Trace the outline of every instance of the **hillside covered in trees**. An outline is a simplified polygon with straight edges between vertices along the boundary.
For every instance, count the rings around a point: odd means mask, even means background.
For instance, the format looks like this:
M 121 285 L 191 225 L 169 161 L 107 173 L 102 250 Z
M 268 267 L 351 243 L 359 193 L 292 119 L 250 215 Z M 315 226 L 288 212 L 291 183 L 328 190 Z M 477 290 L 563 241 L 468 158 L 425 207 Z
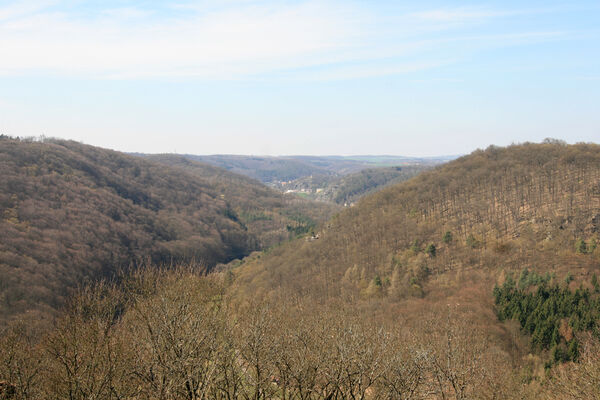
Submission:
M 316 175 L 297 179 L 277 186 L 281 190 L 295 192 L 307 198 L 321 201 L 332 202 L 341 205 L 350 205 L 356 202 L 361 198 L 391 185 L 407 180 L 432 167 L 433 166 L 426 164 L 409 165 L 390 167 L 367 168 L 356 172 L 336 177 L 320 175 Z
M 502 269 L 521 269 L 529 265 L 546 270 L 571 267 L 575 275 L 584 272 L 596 262 L 595 252 L 577 252 L 576 243 L 593 243 L 600 231 L 600 147 L 593 144 L 567 145 L 552 143 L 515 145 L 506 148 L 490 147 L 423 173 L 408 181 L 392 186 L 365 198 L 356 206 L 337 215 L 324 226 L 317 241 L 292 243 L 273 250 L 269 255 L 236 271 L 241 285 L 270 291 L 281 286 L 291 293 L 326 298 L 344 296 L 359 297 L 365 294 L 363 289 L 378 276 L 382 282 L 395 283 L 384 292 L 391 295 L 401 282 L 399 273 L 418 277 L 418 269 L 426 269 L 428 277 L 461 270 Z M 418 278 L 416 285 L 426 284 Z
M 152 159 L 170 165 L 181 166 L 191 170 L 195 164 L 202 166 L 194 172 L 204 177 L 224 176 L 224 170 L 235 173 L 226 176 L 238 176 L 234 181 L 239 181 L 240 174 L 261 182 L 272 188 L 287 194 L 295 194 L 301 198 L 342 205 L 349 205 L 357 201 L 362 197 L 388 186 L 408 179 L 423 171 L 455 158 L 450 156 L 446 157 L 417 158 L 392 156 L 270 156 L 165 154 L 155 155 L 132 153 L 135 155 Z M 208 164 L 216 166 L 212 171 Z M 212 180 L 218 183 L 218 178 Z
M 182 168 L 68 141 L 46 139 L 44 143 L 3 137 L 0 141 L 0 163 L 2 174 L 0 187 L 0 321 L 27 311 L 39 311 L 43 316 L 62 304 L 69 289 L 98 278 L 112 276 L 118 269 L 149 261 L 157 265 L 194 262 L 208 269 L 217 263 L 239 258 L 293 237 L 292 231 L 306 231 L 334 212 L 334 207 L 282 195 L 256 181 L 209 166 L 190 162 L 193 168 Z
M 403 166 L 434 166 L 455 158 L 451 156 L 423 158 L 392 156 L 262 156 L 250 156 L 225 154 L 215 155 L 200 155 L 184 154 L 183 157 L 193 161 L 198 161 L 209 164 L 243 175 L 251 177 L 271 186 L 279 187 L 283 182 L 299 184 L 304 179 L 312 177 L 329 182 L 334 182 L 343 176 L 356 173 L 368 169 Z
M 365 198 L 356 206 L 336 215 L 319 233 L 319 239 L 295 242 L 272 250 L 266 257 L 252 258 L 231 272 L 234 287 L 230 293 L 234 302 L 244 301 L 250 293 L 273 302 L 310 300 L 325 304 L 336 298 L 384 321 L 400 321 L 426 336 L 418 327 L 423 316 L 436 308 L 442 316 L 450 309 L 480 336 L 472 340 L 494 343 L 515 371 L 526 371 L 521 378 L 534 385 L 543 381 L 545 365 L 573 359 L 576 353 L 572 336 L 597 332 L 584 315 L 598 315 L 597 300 L 588 292 L 593 290 L 592 277 L 600 268 L 600 254 L 596 244 L 600 238 L 600 146 L 593 144 L 567 145 L 554 140 L 539 144 L 526 144 L 480 150 Z M 519 302 L 520 296 L 510 300 L 495 300 L 493 289 L 496 284 L 502 287 L 508 276 L 519 276 L 525 268 L 541 276 L 552 275 L 547 291 L 556 292 L 573 303 L 574 316 L 564 311 L 551 318 L 549 313 L 533 316 L 531 320 L 549 318 L 548 326 L 538 327 L 527 321 L 525 312 L 509 314 L 502 310 L 505 301 Z M 588 296 L 590 300 L 572 300 Z M 578 307 L 592 307 L 590 312 Z M 523 325 L 513 325 L 514 318 Z
M 259 156 L 233 155 L 191 155 L 187 154 L 183 157 L 193 160 L 211 164 L 221 168 L 259 180 L 264 183 L 276 185 L 282 182 L 293 181 L 312 176 L 332 179 L 349 174 L 355 173 L 365 169 L 380 167 L 406 165 L 433 165 L 442 163 L 454 157 L 424 158 L 418 158 L 387 156 Z
M 600 381 L 600 345 L 597 319 L 600 314 L 598 273 L 600 268 L 600 146 L 593 144 L 568 145 L 555 141 L 480 150 L 367 197 L 330 219 L 317 233 L 254 254 L 204 277 L 189 269 L 162 270 L 146 267 L 124 277 L 118 285 L 104 284 L 80 291 L 52 329 L 42 334 L 29 334 L 27 327 L 17 324 L 4 331 L 0 345 L 7 350 L 0 356 L 0 378 L 13 398 L 202 399 L 563 399 L 598 398 Z
M 164 154 L 166 155 L 151 155 L 144 157 L 149 160 L 174 167 L 180 168 L 207 183 L 225 199 L 235 214 L 235 218 L 239 219 L 253 236 L 258 239 L 259 249 L 266 249 L 290 238 L 290 235 L 303 234 L 315 229 L 319 223 L 326 220 L 340 209 L 335 205 L 319 202 L 309 201 L 290 194 L 284 195 L 264 185 L 259 181 L 206 164 L 194 161 L 184 156 Z

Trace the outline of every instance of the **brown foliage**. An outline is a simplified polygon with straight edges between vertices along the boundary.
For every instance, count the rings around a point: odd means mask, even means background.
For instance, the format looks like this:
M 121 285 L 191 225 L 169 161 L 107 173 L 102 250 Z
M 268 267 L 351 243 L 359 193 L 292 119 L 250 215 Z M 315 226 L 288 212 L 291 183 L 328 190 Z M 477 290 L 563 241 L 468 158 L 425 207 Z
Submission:
M 559 398 L 567 400 L 600 399 L 600 345 L 597 338 L 585 335 L 580 351 L 579 363 L 569 363 L 555 367 L 550 376 L 545 397 L 549 399 L 554 398 Z
M 220 193 L 220 197 L 225 200 L 231 208 L 232 214 L 244 224 L 250 234 L 257 239 L 259 249 L 266 249 L 287 240 L 290 235 L 286 226 L 297 226 L 303 223 L 314 225 L 331 217 L 339 209 L 334 205 L 306 200 L 294 195 L 286 195 L 261 184 L 253 179 L 232 173 L 220 168 L 191 160 L 185 156 L 173 155 L 153 155 L 144 157 L 163 164 L 180 168 L 208 183 L 215 192 Z
M 121 294 L 104 295 L 102 290 L 78 297 L 70 312 L 40 344 L 27 345 L 24 360 L 41 360 L 47 367 L 36 375 L 36 391 L 26 398 L 63 398 L 67 394 L 83 397 L 166 399 L 472 399 L 557 398 L 598 398 L 597 365 L 599 350 L 592 340 L 583 350 L 580 364 L 561 366 L 547 381 L 535 356 L 523 359 L 522 345 L 513 327 L 497 322 L 491 292 L 494 281 L 506 271 L 532 265 L 538 273 L 562 265 L 577 272 L 576 281 L 581 281 L 597 262 L 597 251 L 575 254 L 574 239 L 595 234 L 587 223 L 598 213 L 600 199 L 594 190 L 600 178 L 600 153 L 596 145 L 564 146 L 550 143 L 483 150 L 366 199 L 357 206 L 340 214 L 322 229 L 319 240 L 293 242 L 253 256 L 236 269 L 202 278 L 189 271 L 145 271 L 124 282 Z M 436 247 L 435 257 L 423 254 L 423 245 L 433 243 Z M 5 368 L 0 377 L 20 390 Z M 442 238 L 445 232 L 452 231 L 454 240 L 445 243 Z M 466 242 L 471 235 L 476 245 Z
M 584 276 L 598 260 L 596 252 L 575 256 L 573 249 L 575 239 L 582 237 L 592 243 L 596 235 L 593 223 L 600 212 L 600 198 L 594 188 L 600 184 L 600 150 L 598 145 L 591 144 L 570 146 L 553 143 L 516 145 L 505 148 L 491 147 L 484 151 L 480 150 L 368 197 L 355 206 L 335 216 L 322 230 L 318 241 L 287 244 L 273 250 L 267 257 L 250 259 L 240 268 L 235 271 L 236 295 L 243 299 L 244 293 L 267 293 L 271 296 L 310 296 L 323 301 L 333 298 L 370 298 L 383 296 L 392 301 L 412 296 L 421 297 L 434 290 L 445 280 L 444 287 L 455 291 L 462 286 L 459 281 L 452 282 L 452 273 L 460 271 L 483 270 L 488 291 L 502 269 L 516 270 L 533 266 L 538 273 L 559 269 L 578 271 Z M 436 246 L 435 257 L 426 257 L 425 247 L 428 243 Z M 453 239 L 447 243 L 443 239 L 445 232 L 451 232 Z M 375 287 L 370 283 L 381 280 L 381 286 Z
M 250 303 L 245 307 L 233 310 L 222 295 L 224 288 L 216 277 L 201 277 L 188 270 L 158 272 L 146 269 L 127 279 L 121 289 L 106 284 L 84 290 L 71 301 L 67 312 L 57 320 L 53 329 L 39 342 L 12 341 L 10 356 L 0 354 L 0 379 L 15 389 L 19 399 L 282 399 L 417 399 L 430 397 L 451 398 L 490 392 L 496 398 L 508 388 L 489 380 L 506 374 L 505 356 L 494 347 L 488 347 L 477 332 L 469 332 L 456 314 L 446 314 L 443 325 L 436 323 L 438 315 L 424 315 L 420 325 L 407 325 L 400 320 L 393 324 L 383 323 L 364 314 L 358 314 L 340 304 L 325 305 L 305 301 L 278 304 Z
M 297 203 L 284 200 L 280 194 L 251 179 L 240 177 L 217 168 L 198 164 L 190 171 L 117 152 L 68 141 L 54 140 L 39 142 L 1 138 L 0 143 L 0 265 L 0 322 L 34 310 L 46 316 L 63 304 L 69 290 L 99 278 L 113 276 L 116 271 L 147 260 L 164 265 L 194 262 L 206 268 L 238 258 L 288 238 L 286 214 L 321 218 L 331 211 L 331 207 L 320 208 L 307 201 Z M 264 208 L 279 207 L 281 212 L 272 211 L 274 221 L 271 225 L 246 224 L 236 215 L 255 212 L 261 201 Z

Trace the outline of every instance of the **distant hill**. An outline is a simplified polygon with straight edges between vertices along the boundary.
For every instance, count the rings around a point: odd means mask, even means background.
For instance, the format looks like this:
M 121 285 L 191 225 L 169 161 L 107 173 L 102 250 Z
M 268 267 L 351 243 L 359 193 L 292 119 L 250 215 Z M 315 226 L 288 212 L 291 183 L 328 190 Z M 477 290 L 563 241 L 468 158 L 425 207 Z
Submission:
M 390 167 L 375 168 L 362 170 L 356 173 L 344 176 L 336 183 L 333 196 L 333 202 L 340 204 L 344 204 L 353 203 L 362 197 L 388 186 L 410 179 L 430 167 L 429 165 L 418 165 L 416 166 Z
M 301 178 L 279 185 L 280 190 L 288 192 L 292 192 L 304 197 L 317 200 L 331 202 L 342 205 L 351 205 L 362 197 L 388 186 L 407 180 L 432 167 L 426 164 L 424 165 L 414 165 L 390 167 L 384 167 L 364 169 L 357 172 L 335 177 L 329 176 L 319 175 Z
M 264 183 L 269 183 L 292 180 L 301 177 L 317 174 L 329 175 L 335 173 L 326 168 L 289 157 L 237 156 L 239 155 L 212 155 L 208 156 L 188 155 L 183 156 L 194 161 L 198 161 L 214 165 L 235 173 L 245 175 L 258 180 Z
M 31 310 L 46 314 L 62 304 L 69 289 L 94 279 L 112 276 L 116 270 L 134 263 L 150 262 L 156 265 L 195 262 L 208 268 L 265 248 L 311 228 L 334 211 L 333 207 L 287 197 L 252 180 L 209 166 L 186 162 L 183 168 L 173 163 L 153 161 L 70 141 L 48 140 L 43 143 L 15 140 L 5 137 L 0 140 L 0 236 L 0 320 Z
M 345 205 L 352 204 L 365 195 L 376 191 L 388 185 L 406 180 L 424 170 L 456 158 L 453 156 L 422 158 L 395 156 L 281 156 L 277 157 L 228 155 L 181 155 L 186 159 L 210 164 L 259 180 L 267 185 L 285 193 L 293 193 L 303 198 Z
M 330 177 L 336 177 L 357 172 L 364 169 L 386 166 L 417 165 L 433 165 L 447 161 L 454 157 L 424 158 L 417 158 L 394 156 L 281 156 L 277 157 L 263 156 L 217 155 L 183 155 L 187 158 L 211 164 L 259 180 L 264 183 L 277 185 L 283 182 L 291 181 L 311 176 Z

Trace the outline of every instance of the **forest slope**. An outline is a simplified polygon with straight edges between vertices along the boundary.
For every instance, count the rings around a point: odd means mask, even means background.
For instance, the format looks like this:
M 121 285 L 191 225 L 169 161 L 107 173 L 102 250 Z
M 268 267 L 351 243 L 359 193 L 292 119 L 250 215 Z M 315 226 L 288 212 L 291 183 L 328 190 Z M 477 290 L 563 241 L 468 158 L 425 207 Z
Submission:
M 271 291 L 279 287 L 299 295 L 310 293 L 318 297 L 333 297 L 345 294 L 359 295 L 361 287 L 378 277 L 383 281 L 391 281 L 397 267 L 405 270 L 409 264 L 426 264 L 429 273 L 469 268 L 508 266 L 518 267 L 526 263 L 542 264 L 534 261 L 536 256 L 547 255 L 545 269 L 561 264 L 586 265 L 591 258 L 570 257 L 575 253 L 575 241 L 580 238 L 589 241 L 595 239 L 600 229 L 600 146 L 592 144 L 568 145 L 557 143 L 516 145 L 505 148 L 490 147 L 423 173 L 408 181 L 387 188 L 360 201 L 357 206 L 343 212 L 332 219 L 321 232 L 319 240 L 295 242 L 272 251 L 270 255 L 259 260 L 249 260 L 246 266 L 236 272 L 241 287 Z M 431 244 L 436 248 L 435 257 L 428 256 L 425 250 Z M 443 239 L 447 231 L 450 238 Z
M 286 224 L 295 227 L 316 223 L 318 205 L 311 209 L 305 204 L 297 209 L 294 203 L 286 203 L 281 195 L 257 182 L 211 167 L 201 176 L 188 170 L 70 141 L 50 140 L 43 143 L 5 138 L 0 139 L 0 163 L 2 174 L 0 187 L 0 319 L 32 310 L 50 312 L 61 304 L 68 290 L 90 279 L 110 276 L 118 269 L 137 262 L 150 260 L 155 264 L 196 262 L 207 268 L 243 256 L 289 237 Z M 246 224 L 238 213 L 259 214 L 258 207 L 278 208 L 284 209 L 288 216 L 274 212 L 270 224 Z M 263 200 L 270 203 L 265 206 L 258 204 Z M 230 184 L 237 187 L 228 190 Z
M 334 204 L 312 201 L 290 194 L 285 194 L 264 185 L 260 182 L 251 178 L 228 171 L 222 168 L 191 160 L 185 156 L 166 154 L 162 155 L 147 155 L 147 159 L 167 165 L 180 168 L 206 182 L 218 192 L 227 201 L 235 215 L 247 228 L 249 233 L 257 237 L 259 249 L 266 249 L 289 238 L 291 234 L 302 234 L 314 229 L 320 222 L 328 220 L 340 208 Z
M 335 179 L 340 176 L 355 173 L 365 169 L 378 167 L 406 165 L 435 165 L 447 161 L 455 157 L 415 158 L 396 156 L 268 156 L 225 155 L 183 155 L 188 159 L 210 164 L 259 180 L 264 183 L 278 185 L 284 182 L 292 181 L 316 175 L 322 179 Z
M 305 162 L 302 160 L 289 157 L 253 156 L 237 155 L 211 155 L 207 156 L 195 155 L 185 155 L 185 157 L 191 160 L 211 164 L 215 166 L 259 180 L 264 183 L 269 183 L 281 181 L 286 181 L 312 175 L 335 175 L 336 172 L 321 165 Z M 355 166 L 360 163 L 352 162 L 351 165 Z
M 427 335 L 422 326 L 424 318 L 437 323 L 451 315 L 477 334 L 477 340 L 495 346 L 497 353 L 511 360 L 516 372 L 525 363 L 531 363 L 523 372 L 534 382 L 543 377 L 543 366 L 558 360 L 572 360 L 577 355 L 572 332 L 590 330 L 596 323 L 588 318 L 600 310 L 578 311 L 583 317 L 567 317 L 572 307 L 567 307 L 562 315 L 550 316 L 533 311 L 528 321 L 520 320 L 524 330 L 497 318 L 498 307 L 514 307 L 520 297 L 534 301 L 506 284 L 519 279 L 519 289 L 532 291 L 540 284 L 540 297 L 549 289 L 566 299 L 592 296 L 589 303 L 573 303 L 581 307 L 597 304 L 597 280 L 592 277 L 600 272 L 600 174 L 600 146 L 593 144 L 568 145 L 551 142 L 480 150 L 365 198 L 336 216 L 315 237 L 286 244 L 261 257 L 250 257 L 238 268 L 231 270 L 233 286 L 229 293 L 235 303 L 250 296 L 280 303 L 312 300 L 322 304 L 340 301 L 356 310 L 361 315 L 375 316 L 390 324 L 401 324 L 419 335 Z M 501 285 L 500 297 L 492 295 L 495 285 Z M 506 320 L 524 315 L 510 311 Z M 546 322 L 536 325 L 536 318 Z
M 431 165 L 413 165 L 389 167 L 368 168 L 352 173 L 336 177 L 319 175 L 314 175 L 283 183 L 278 186 L 281 190 L 295 192 L 307 198 L 335 203 L 341 205 L 350 205 L 367 195 L 371 194 L 388 186 L 407 180 L 432 167 Z
M 40 341 L 18 325 L 0 335 L 0 380 L 19 398 L 63 398 L 77 390 L 77 398 L 134 399 L 144 397 L 174 398 L 285 399 L 567 399 L 598 398 L 600 287 L 597 276 L 600 254 L 597 244 L 600 219 L 600 154 L 598 145 L 567 145 L 553 142 L 497 148 L 492 146 L 371 196 L 334 217 L 319 233 L 247 257 L 241 265 L 202 277 L 187 268 L 163 271 L 152 268 L 137 270 L 118 285 L 103 284 L 82 291 Z

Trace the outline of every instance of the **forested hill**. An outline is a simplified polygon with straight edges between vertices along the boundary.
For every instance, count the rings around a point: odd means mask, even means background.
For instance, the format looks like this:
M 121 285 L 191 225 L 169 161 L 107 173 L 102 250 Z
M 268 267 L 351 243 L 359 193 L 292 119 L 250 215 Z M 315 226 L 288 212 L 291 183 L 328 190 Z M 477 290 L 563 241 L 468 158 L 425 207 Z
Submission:
M 360 307 L 376 307 L 371 311 L 385 319 L 413 318 L 437 305 L 457 304 L 476 319 L 472 324 L 488 334 L 505 330 L 496 317 L 492 290 L 495 284 L 500 284 L 511 274 L 516 277 L 526 268 L 540 275 L 548 273 L 563 283 L 568 275 L 571 286 L 583 285 L 590 288 L 592 274 L 600 270 L 600 235 L 600 146 L 593 144 L 566 145 L 561 143 L 549 142 L 480 150 L 362 199 L 357 205 L 338 214 L 318 234 L 318 239 L 296 241 L 274 249 L 265 257 L 247 259 L 245 263 L 231 272 L 235 278 L 231 296 L 238 299 L 263 297 L 267 299 L 311 298 L 322 303 L 338 298 Z M 506 344 L 511 341 L 506 333 L 498 341 Z
M 231 155 L 212 155 L 208 156 L 192 155 L 185 155 L 185 157 L 191 160 L 211 164 L 239 174 L 245 175 L 265 183 L 293 180 L 298 178 L 315 174 L 322 175 L 334 175 L 335 172 L 317 165 L 286 157 L 279 157 Z
M 266 188 L 260 183 L 211 167 L 202 175 L 181 168 L 70 141 L 52 140 L 41 142 L 15 140 L 5 137 L 0 140 L 0 236 L 0 320 L 30 310 L 46 314 L 61 304 L 68 290 L 89 280 L 112 275 L 118 268 L 142 261 L 150 261 L 157 265 L 163 264 L 195 262 L 209 268 L 219 262 L 226 262 L 290 237 L 294 230 L 308 230 L 319 221 L 318 205 L 311 210 L 304 201 L 297 209 L 294 202 L 286 202 L 281 194 Z M 277 211 L 263 214 L 264 207 Z M 325 216 L 334 209 L 330 207 L 323 211 Z M 261 225 L 252 219 L 269 221 Z M 260 201 L 271 202 L 263 207 Z M 219 175 L 218 184 L 213 175 Z
M 23 398 L 66 398 L 77 392 L 76 398 L 168 398 L 293 399 L 565 399 L 598 398 L 600 289 L 597 275 L 600 269 L 600 146 L 547 142 L 481 150 L 365 198 L 335 216 L 316 233 L 247 257 L 203 277 L 185 268 L 166 271 L 152 268 L 137 270 L 118 285 L 103 284 L 80 292 L 57 322 L 37 341 L 19 324 L 0 337 L 0 381 Z
M 317 175 L 301 178 L 279 185 L 280 189 L 296 193 L 307 198 L 343 205 L 351 205 L 366 195 L 373 193 L 387 186 L 407 180 L 428 169 L 433 167 L 428 164 L 412 165 L 389 167 L 368 168 L 352 173 L 336 177 Z
M 410 179 L 430 167 L 429 165 L 418 165 L 416 166 L 388 167 L 367 169 L 341 177 L 336 184 L 333 197 L 333 201 L 338 204 L 353 203 L 365 196 L 376 191 L 380 190 L 385 187 L 391 185 Z
M 355 173 L 365 169 L 388 166 L 415 165 L 430 166 L 445 162 L 456 157 L 448 156 L 422 158 L 395 156 L 258 156 L 236 155 L 184 155 L 187 159 L 208 163 L 227 170 L 254 178 L 268 184 L 279 185 L 285 182 L 299 180 L 313 176 L 328 181 L 349 174 Z
M 293 243 L 273 251 L 271 256 L 248 264 L 238 272 L 240 285 L 246 286 L 254 293 L 257 287 L 271 292 L 274 286 L 299 294 L 311 293 L 318 296 L 358 295 L 375 277 L 391 282 L 398 265 L 408 268 L 408 264 L 426 265 L 429 272 L 485 267 L 518 267 L 520 262 L 538 265 L 544 269 L 572 264 L 587 263 L 589 259 L 571 257 L 576 239 L 591 241 L 600 233 L 600 146 L 594 144 L 566 145 L 558 143 L 516 145 L 505 148 L 493 147 L 481 150 L 421 174 L 410 180 L 387 188 L 360 201 L 358 205 L 339 214 L 323 229 L 318 240 Z M 437 258 L 423 258 L 429 244 L 437 248 Z M 425 284 L 414 280 L 410 287 Z M 535 254 L 549 258 L 535 260 Z M 416 274 L 403 270 L 402 274 Z M 557 252 L 565 257 L 554 256 Z
M 430 344 L 432 326 L 445 327 L 448 342 L 455 334 L 452 324 L 468 327 L 469 333 L 461 353 L 467 357 L 452 367 L 462 371 L 464 390 L 473 391 L 492 369 L 496 387 L 533 390 L 532 398 L 539 398 L 539 384 L 546 381 L 544 369 L 558 362 L 577 359 L 582 337 L 596 329 L 600 291 L 597 278 L 600 271 L 600 146 L 595 144 L 566 145 L 560 142 L 550 141 L 540 144 L 526 144 L 480 150 L 362 199 L 357 205 L 338 214 L 314 236 L 275 248 L 267 256 L 247 258 L 242 265 L 231 270 L 229 280 L 233 282 L 229 294 L 233 302 L 242 304 L 250 298 L 280 304 L 287 302 L 302 304 L 312 301 L 321 304 L 343 303 L 363 318 L 375 318 L 382 323 L 410 330 L 421 346 Z M 504 371 L 512 371 L 532 387 L 502 380 Z M 486 359 L 495 361 L 486 367 L 476 364 Z
M 279 191 L 266 186 L 257 180 L 207 164 L 191 160 L 187 156 L 164 154 L 144 156 L 149 160 L 171 166 L 180 168 L 211 185 L 227 201 L 235 215 L 247 228 L 249 233 L 256 237 L 260 248 L 264 249 L 288 239 L 290 235 L 306 233 L 315 229 L 320 222 L 328 220 L 336 212 L 341 209 L 337 205 L 328 203 L 311 201 L 292 194 L 283 194 Z

